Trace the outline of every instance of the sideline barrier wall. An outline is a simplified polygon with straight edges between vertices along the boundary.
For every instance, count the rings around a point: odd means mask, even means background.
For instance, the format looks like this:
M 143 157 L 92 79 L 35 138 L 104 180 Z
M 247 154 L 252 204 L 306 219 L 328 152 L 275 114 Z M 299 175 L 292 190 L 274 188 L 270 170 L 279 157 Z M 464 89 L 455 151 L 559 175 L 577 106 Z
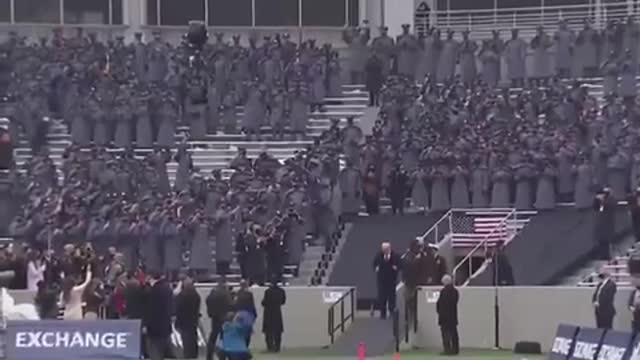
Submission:
M 551 348 L 556 330 L 559 324 L 570 324 L 583 327 L 595 327 L 595 316 L 591 300 L 595 288 L 569 287 L 502 287 L 497 290 L 497 299 L 499 307 L 499 344 L 501 348 L 512 349 L 517 341 L 540 341 L 543 351 L 547 351 Z M 459 289 L 460 299 L 458 307 L 460 344 L 462 348 L 493 349 L 495 344 L 495 310 L 496 293 L 493 287 L 464 287 Z M 440 288 L 426 287 L 419 290 L 418 297 L 418 332 L 413 337 L 413 345 L 428 348 L 441 348 L 440 330 L 437 322 L 436 303 Z M 627 305 L 631 290 L 627 288 L 619 288 L 616 294 L 615 303 L 617 314 L 614 321 L 614 330 L 630 331 L 632 316 Z
M 331 344 L 328 332 L 328 309 L 341 295 L 349 291 L 350 287 L 285 287 L 287 303 L 282 307 L 284 327 L 282 346 L 288 348 L 320 348 Z M 251 343 L 251 349 L 259 351 L 267 349 L 262 332 L 263 309 L 261 303 L 266 288 L 262 287 L 250 288 L 253 294 L 258 315 Z M 197 290 L 201 298 L 201 323 L 206 335 L 210 332 L 211 323 L 206 311 L 206 298 L 215 284 L 197 285 Z M 35 292 L 25 290 L 9 291 L 17 304 L 24 303 L 33 303 Z M 345 300 L 345 316 L 350 308 L 351 295 L 346 295 Z M 340 323 L 340 311 L 335 311 L 334 318 L 336 324 Z M 351 322 L 345 323 L 345 330 L 350 326 Z M 340 336 L 341 332 L 337 332 L 336 337 Z M 358 296 L 354 291 L 354 296 Z

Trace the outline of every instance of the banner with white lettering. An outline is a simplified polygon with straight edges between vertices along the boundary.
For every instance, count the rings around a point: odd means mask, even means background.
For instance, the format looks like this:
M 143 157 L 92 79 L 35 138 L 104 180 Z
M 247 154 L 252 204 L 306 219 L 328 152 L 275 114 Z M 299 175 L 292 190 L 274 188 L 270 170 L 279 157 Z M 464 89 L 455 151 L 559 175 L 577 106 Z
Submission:
M 623 360 L 627 349 L 630 346 L 632 339 L 631 333 L 612 330 L 608 330 L 604 336 L 598 355 L 597 360 Z
M 604 334 L 604 329 L 580 328 L 576 337 L 572 353 L 569 359 L 574 360 L 594 360 L 598 354 L 599 347 L 602 342 Z
M 13 360 L 82 360 L 89 359 L 112 360 L 140 359 L 141 339 L 140 332 L 141 326 L 140 321 L 134 320 L 65 321 L 55 320 L 43 320 L 41 321 L 8 321 L 7 326 L 6 358 Z
M 570 355 L 573 348 L 574 340 L 577 333 L 579 329 L 575 326 L 563 324 L 560 324 L 556 332 L 556 335 L 553 342 L 552 347 L 548 355 L 548 360 L 566 360 Z

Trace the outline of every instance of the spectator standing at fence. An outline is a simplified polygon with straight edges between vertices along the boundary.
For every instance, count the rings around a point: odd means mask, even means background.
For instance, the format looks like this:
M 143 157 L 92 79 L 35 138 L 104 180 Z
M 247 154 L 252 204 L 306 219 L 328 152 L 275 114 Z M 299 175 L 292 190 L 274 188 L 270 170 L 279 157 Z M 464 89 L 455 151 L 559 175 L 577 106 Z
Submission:
M 145 305 L 146 310 L 143 324 L 146 335 L 147 346 L 147 350 L 150 360 L 163 360 L 169 347 L 172 328 L 171 322 L 173 293 L 169 285 L 158 271 L 150 277 L 149 282 L 150 288 L 147 295 Z
M 87 268 L 84 281 L 80 284 L 76 284 L 76 277 L 72 276 L 66 277 L 63 282 L 62 295 L 62 302 L 65 308 L 63 318 L 65 320 L 79 320 L 83 319 L 83 314 L 82 303 L 84 290 L 89 284 L 92 278 L 91 270 Z
M 452 278 L 450 275 L 446 275 L 441 279 L 444 286 L 440 292 L 436 305 L 438 316 L 438 322 L 440 326 L 444 351 L 443 355 L 457 355 L 459 352 L 459 338 L 457 329 L 458 321 L 458 312 L 457 308 L 458 304 L 459 296 L 458 290 L 454 287 Z
M 391 244 L 387 242 L 383 242 L 381 245 L 381 250 L 375 257 L 373 263 L 374 270 L 377 278 L 377 286 L 378 292 L 377 305 L 382 319 L 386 318 L 388 309 L 390 313 L 394 312 L 396 304 L 396 286 L 398 273 L 400 265 L 400 260 L 392 250 L 391 248 Z
M 228 315 L 233 309 L 232 296 L 223 278 L 211 291 L 206 300 L 207 312 L 211 320 L 211 331 L 208 338 L 206 360 L 212 360 L 216 347 L 216 343 L 220 334 L 223 325 Z
M 597 328 L 606 329 L 611 329 L 613 325 L 613 322 L 616 312 L 614 303 L 617 286 L 614 280 L 610 278 L 610 274 L 606 268 L 602 268 L 599 274 L 600 281 L 599 282 L 592 297 L 592 301 L 594 308 Z
M 265 336 L 265 341 L 267 345 L 267 351 L 275 353 L 280 352 L 281 346 L 282 334 L 284 330 L 281 307 L 286 304 L 286 293 L 278 284 L 278 279 L 274 278 L 272 281 L 270 286 L 265 291 L 263 299 L 261 303 L 263 307 L 263 332 Z
M 197 332 L 200 315 L 200 309 L 201 299 L 195 288 L 192 280 L 188 278 L 182 281 L 182 289 L 175 299 L 175 314 L 176 312 L 175 327 L 179 332 L 182 340 L 183 348 L 183 358 L 188 359 L 198 359 L 198 336 Z

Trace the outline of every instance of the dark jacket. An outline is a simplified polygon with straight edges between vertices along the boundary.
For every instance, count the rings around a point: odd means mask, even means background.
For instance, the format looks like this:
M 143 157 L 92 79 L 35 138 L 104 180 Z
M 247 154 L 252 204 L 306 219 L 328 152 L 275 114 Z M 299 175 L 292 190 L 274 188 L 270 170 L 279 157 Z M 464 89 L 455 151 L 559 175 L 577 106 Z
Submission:
M 596 312 L 600 315 L 609 317 L 609 316 L 613 317 L 616 313 L 614 302 L 617 290 L 617 286 L 615 282 L 611 279 L 607 279 L 600 282 L 597 286 L 593 294 L 592 299 L 593 304 L 598 303 L 598 305 L 596 308 Z
M 160 280 L 150 288 L 147 294 L 145 305 L 146 310 L 145 315 L 144 324 L 147 330 L 147 335 L 151 337 L 169 337 L 172 331 L 171 321 L 172 309 L 173 293 L 168 283 L 164 280 Z
M 610 196 L 606 196 L 602 201 L 597 199 L 594 200 L 593 207 L 594 213 L 595 211 L 594 220 L 595 232 L 594 232 L 596 243 L 611 243 L 615 234 L 615 213 L 616 201 Z
M 400 260 L 396 254 L 392 250 L 388 260 L 386 259 L 384 255 L 381 250 L 375 257 L 373 263 L 374 270 L 377 270 L 377 280 L 379 284 L 391 285 L 395 286 L 397 280 L 398 272 L 400 268 Z
M 177 329 L 185 330 L 188 329 L 193 329 L 197 328 L 200 315 L 201 298 L 195 289 L 184 289 L 175 297 L 175 308 L 176 316 L 175 325 Z
M 383 65 L 381 61 L 378 57 L 372 57 L 367 61 L 365 70 L 366 72 L 366 86 L 368 91 L 376 92 L 380 90 L 384 82 L 383 69 Z
M 263 333 L 282 333 L 284 330 L 281 307 L 286 303 L 286 294 L 284 290 L 277 286 L 272 286 L 265 290 L 263 299 L 261 303 L 264 309 L 263 314 Z
M 127 285 L 124 289 L 123 294 L 125 305 L 126 306 L 125 311 L 127 318 L 132 319 L 144 319 L 145 313 L 146 303 L 145 305 L 146 297 L 145 288 L 141 285 L 132 283 Z
M 51 289 L 47 289 L 42 292 L 39 292 L 36 296 L 34 300 L 39 315 L 41 319 L 56 319 L 58 315 L 58 306 L 57 302 L 58 298 L 56 290 Z
M 227 288 L 222 288 L 218 287 L 212 289 L 206 300 L 207 309 L 207 313 L 213 323 L 217 323 L 222 324 L 226 320 L 227 314 L 233 310 L 233 305 L 231 295 Z
M 236 295 L 235 308 L 236 311 L 247 311 L 257 319 L 257 311 L 255 305 L 253 294 L 248 290 L 239 290 Z
M 438 322 L 440 326 L 453 326 L 458 325 L 458 312 L 457 308 L 459 297 L 458 290 L 452 285 L 447 285 L 442 288 L 436 305 L 438 316 Z

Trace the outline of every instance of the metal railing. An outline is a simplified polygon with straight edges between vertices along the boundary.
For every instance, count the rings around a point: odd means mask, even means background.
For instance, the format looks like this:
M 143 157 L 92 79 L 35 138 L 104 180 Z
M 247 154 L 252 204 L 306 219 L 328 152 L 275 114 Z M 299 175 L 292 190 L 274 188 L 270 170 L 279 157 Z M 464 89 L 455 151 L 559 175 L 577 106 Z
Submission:
M 335 340 L 335 334 L 339 331 L 344 334 L 347 322 L 355 320 L 355 288 L 351 288 L 347 291 L 328 308 L 328 334 L 330 338 L 331 344 L 333 344 Z M 340 320 L 336 325 L 335 318 L 336 306 L 339 306 L 340 316 Z M 348 296 L 350 298 L 349 311 L 346 315 L 345 313 L 345 301 Z
M 510 237 L 514 236 L 517 231 L 515 228 L 510 228 L 509 223 L 511 222 L 515 223 L 517 220 L 517 213 L 515 209 L 511 209 L 491 231 L 485 234 L 480 242 L 471 249 L 453 269 L 451 274 L 455 283 L 458 284 L 457 272 L 464 266 L 468 266 L 468 273 L 469 279 L 473 274 L 473 257 L 477 256 L 479 251 L 484 251 L 484 255 L 486 255 L 490 247 L 489 242 L 493 240 L 499 232 L 505 232 L 503 241 L 506 242 Z
M 452 217 L 454 209 L 450 209 L 434 224 L 422 235 L 418 237 L 424 244 L 436 244 L 440 241 L 442 236 L 446 235 L 451 233 L 453 225 L 452 222 Z
M 541 2 L 540 6 L 517 8 L 499 8 L 472 10 L 440 10 L 435 13 L 436 26 L 450 28 L 456 30 L 470 29 L 474 31 L 489 31 L 493 30 L 517 28 L 521 30 L 533 29 L 540 25 L 547 27 L 556 27 L 558 20 L 565 19 L 571 27 L 582 25 L 583 19 L 588 18 L 594 20 L 596 27 L 602 27 L 610 19 L 622 20 L 631 15 L 637 15 L 640 10 L 628 5 L 627 1 L 617 1 L 619 2 L 602 4 L 598 7 L 592 4 L 574 5 L 554 5 L 548 6 Z

